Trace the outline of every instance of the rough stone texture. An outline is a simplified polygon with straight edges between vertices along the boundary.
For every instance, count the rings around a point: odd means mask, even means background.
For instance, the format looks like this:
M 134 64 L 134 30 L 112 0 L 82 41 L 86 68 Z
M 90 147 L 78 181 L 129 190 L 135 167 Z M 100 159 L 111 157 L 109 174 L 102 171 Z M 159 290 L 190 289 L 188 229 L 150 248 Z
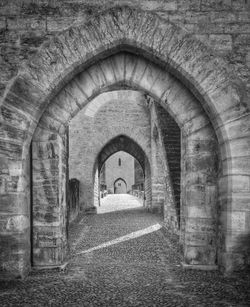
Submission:
M 187 117 L 192 118 L 193 110 L 190 101 L 174 104 L 182 99 L 175 93 L 171 98 L 170 88 L 166 88 L 166 74 L 149 75 L 150 66 L 137 65 L 131 78 L 121 78 L 120 72 L 116 70 L 117 62 L 111 63 L 115 73 L 114 79 L 124 81 L 126 85 L 141 86 L 166 105 L 186 134 L 196 133 L 186 143 L 189 155 L 194 150 L 190 140 L 199 140 L 199 129 L 205 126 L 209 118 L 215 130 L 218 139 L 221 158 L 223 162 L 221 172 L 222 177 L 219 182 L 220 204 L 226 210 L 219 213 L 222 252 L 219 256 L 219 263 L 227 269 L 237 268 L 238 252 L 232 250 L 233 236 L 244 237 L 250 233 L 233 222 L 235 216 L 247 217 L 248 207 L 244 199 L 249 199 L 249 174 L 242 162 L 239 168 L 240 175 L 232 170 L 231 165 L 235 165 L 236 160 L 243 157 L 242 152 L 249 158 L 249 69 L 246 63 L 248 59 L 249 14 L 246 8 L 249 4 L 243 1 L 239 3 L 221 1 L 215 5 L 215 1 L 191 1 L 184 5 L 182 1 L 174 5 L 168 5 L 168 9 L 184 10 L 180 21 L 170 21 L 170 14 L 155 14 L 127 8 L 110 10 L 98 15 L 92 15 L 88 22 L 64 32 L 49 33 L 51 38 L 45 41 L 43 45 L 33 49 L 34 53 L 32 57 L 30 50 L 20 49 L 20 33 L 32 28 L 39 33 L 40 24 L 43 33 L 47 26 L 37 17 L 51 14 L 50 5 L 40 11 L 40 5 L 28 10 L 33 17 L 22 25 L 22 15 L 27 16 L 26 5 L 9 2 L 2 2 L 1 12 L 4 16 L 1 21 L 4 38 L 1 50 L 4 59 L 1 65 L 3 76 L 2 89 L 6 88 L 1 104 L 1 126 L 0 155 L 4 158 L 1 167 L 1 175 L 12 191 L 1 191 L 1 198 L 9 197 L 11 207 L 15 201 L 10 197 L 13 191 L 21 199 L 28 199 L 27 178 L 27 170 L 24 166 L 27 159 L 30 141 L 40 118 L 52 97 L 76 74 L 101 57 L 113 54 L 119 49 L 125 48 L 143 55 L 162 67 L 166 68 L 194 93 L 198 100 L 197 104 L 206 111 L 208 117 L 205 121 L 202 113 L 197 112 L 193 121 L 188 122 Z M 221 35 L 231 35 L 232 45 L 232 52 L 222 58 L 216 57 L 216 50 L 209 49 L 196 35 Z M 89 77 L 85 79 L 86 92 L 82 93 L 85 103 L 99 93 L 104 84 L 113 83 L 107 74 L 99 79 L 93 78 L 93 72 L 89 71 Z M 47 114 L 46 119 L 52 129 L 64 130 L 66 112 L 56 119 Z M 82 105 L 78 100 L 68 106 L 72 117 Z M 175 25 L 182 25 L 186 20 L 186 16 L 196 22 L 188 23 L 185 31 Z M 10 166 L 13 160 L 19 165 L 12 174 L 6 166 Z M 192 165 L 199 162 L 191 154 L 188 169 L 195 169 Z M 23 267 L 22 262 L 15 261 L 16 274 L 20 275 L 19 267 Z M 241 251 L 241 258 L 246 265 L 249 255 Z M 19 247 L 10 248 L 8 253 L 19 254 Z M 13 216 L 23 215 L 24 210 L 15 209 Z M 227 50 L 230 45 L 229 37 L 223 37 Z M 189 196 L 200 192 L 191 187 Z M 238 205 L 241 209 L 236 213 L 230 209 Z M 207 195 L 213 194 L 214 188 L 206 190 Z M 218 37 L 212 36 L 212 42 L 219 42 Z M 198 11 L 198 14 L 188 14 L 189 10 Z M 232 122 L 238 129 L 230 129 Z M 236 182 L 243 182 L 243 189 Z M 27 232 L 25 236 L 27 242 L 29 236 Z M 52 18 L 47 18 L 48 25 Z M 193 209 L 185 212 L 191 214 Z M 28 255 L 28 244 L 25 249 Z M 206 147 L 212 149 L 207 142 Z M 209 130 L 206 135 L 211 137 Z M 201 39 L 206 42 L 206 36 Z M 22 63 L 25 55 L 25 64 Z M 189 198 L 185 196 L 182 201 Z

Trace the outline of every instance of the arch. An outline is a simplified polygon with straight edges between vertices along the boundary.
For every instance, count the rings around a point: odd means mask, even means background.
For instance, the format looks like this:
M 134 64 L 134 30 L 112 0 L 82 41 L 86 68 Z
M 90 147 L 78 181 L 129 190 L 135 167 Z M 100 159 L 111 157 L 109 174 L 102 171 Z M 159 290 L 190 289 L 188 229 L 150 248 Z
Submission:
M 98 155 L 97 161 L 98 165 L 98 170 L 100 171 L 103 165 L 107 159 L 115 153 L 121 151 L 127 152 L 128 153 L 136 159 L 140 164 L 143 170 L 143 171 L 145 175 L 145 164 L 149 164 L 149 160 L 142 148 L 132 139 L 129 137 L 125 135 L 118 135 L 118 136 L 109 141 L 101 150 L 99 154 Z
M 123 181 L 125 185 L 126 189 L 127 192 L 127 184 L 125 180 L 122 178 L 121 177 L 117 178 L 114 182 L 113 187 L 114 185 L 114 193 L 116 194 L 115 190 L 115 186 L 118 181 Z
M 94 187 L 95 191 L 94 203 L 96 207 L 99 201 L 98 199 L 99 191 L 99 176 L 101 169 L 106 161 L 114 154 L 120 151 L 123 151 L 129 154 L 137 160 L 141 166 L 143 171 L 144 176 L 146 201 L 144 205 L 148 208 L 152 207 L 151 206 L 152 197 L 151 176 L 151 170 L 150 159 L 140 145 L 136 141 L 129 137 L 123 134 L 124 135 L 119 135 L 110 140 L 105 146 L 101 149 L 96 158 L 96 163 L 95 161 L 93 169 Z
M 1 195 L 5 210 L 4 221 L 5 228 L 14 225 L 10 232 L 19 232 L 18 246 L 22 246 L 18 253 L 14 257 L 11 249 L 5 253 L 2 259 L 10 259 L 6 263 L 7 271 L 17 275 L 25 275 L 29 269 L 29 244 L 28 240 L 29 224 L 29 194 L 26 189 L 29 185 L 28 170 L 28 155 L 30 142 L 39 120 L 51 100 L 74 75 L 88 67 L 92 63 L 120 50 L 125 50 L 140 53 L 169 71 L 191 90 L 201 103 L 211 121 L 218 137 L 223 164 L 220 185 L 220 203 L 223 211 L 221 215 L 222 228 L 224 232 L 220 263 L 225 268 L 230 270 L 237 266 L 236 258 L 245 264 L 246 254 L 233 252 L 234 240 L 244 239 L 249 232 L 245 222 L 248 216 L 246 203 L 249 203 L 250 193 L 248 168 L 250 163 L 250 153 L 249 134 L 250 128 L 249 109 L 244 96 L 244 85 L 231 74 L 226 62 L 214 56 L 210 50 L 200 42 L 190 38 L 188 34 L 172 24 L 151 13 L 123 7 L 110 10 L 94 17 L 87 23 L 79 27 L 73 28 L 53 37 L 49 42 L 44 44 L 38 53 L 30 60 L 26 64 L 7 88 L 1 103 L 1 167 L 6 175 L 5 181 L 13 183 L 13 189 L 9 191 L 5 189 Z M 238 227 L 237 219 L 242 221 L 242 229 Z M 11 205 L 11 214 L 8 212 Z

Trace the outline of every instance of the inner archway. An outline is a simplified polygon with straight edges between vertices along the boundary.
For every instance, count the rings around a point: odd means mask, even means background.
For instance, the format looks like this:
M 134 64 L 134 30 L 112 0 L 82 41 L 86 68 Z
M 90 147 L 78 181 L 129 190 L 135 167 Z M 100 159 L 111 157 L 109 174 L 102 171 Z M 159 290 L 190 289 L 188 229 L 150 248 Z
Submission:
M 100 175 L 104 165 L 112 156 L 114 157 L 117 162 L 116 153 L 123 152 L 128 159 L 130 155 L 131 156 L 138 161 L 143 171 L 144 183 L 143 199 L 145 199 L 144 206 L 147 208 L 151 208 L 152 195 L 151 178 L 151 168 L 149 159 L 143 150 L 135 141 L 128 137 L 124 135 L 120 135 L 109 141 L 104 147 L 103 147 L 98 156 L 94 168 L 95 180 L 94 189 L 98 191 L 95 194 L 94 204 L 97 208 L 100 204 L 100 197 L 99 199 L 100 191 Z M 118 174 L 122 174 L 120 171 L 119 161 L 121 153 L 118 158 L 118 170 L 117 174 L 111 169 L 112 176 L 111 181 L 114 186 L 114 189 L 109 192 L 115 193 L 115 187 L 116 182 L 123 181 L 125 188 L 127 193 L 127 183 L 122 177 L 116 178 Z M 131 176 L 131 172 L 128 172 L 127 181 L 130 181 L 130 185 L 132 188 L 132 181 L 134 184 L 134 179 L 128 178 Z M 132 159 L 133 167 L 134 169 L 134 162 Z

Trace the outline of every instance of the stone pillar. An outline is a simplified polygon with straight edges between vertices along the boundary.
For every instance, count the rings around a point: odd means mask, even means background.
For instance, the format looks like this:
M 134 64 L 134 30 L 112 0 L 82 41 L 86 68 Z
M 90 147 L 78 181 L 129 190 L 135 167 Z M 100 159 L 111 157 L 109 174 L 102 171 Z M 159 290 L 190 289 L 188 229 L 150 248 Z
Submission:
M 33 263 L 34 267 L 51 267 L 60 266 L 64 263 L 67 250 L 67 245 L 66 222 L 67 217 L 66 180 L 66 161 L 67 157 L 66 146 L 66 135 L 62 137 L 58 134 L 37 128 L 36 132 L 33 138 L 32 147 L 33 204 Z
M 1 171 L 0 174 L 0 196 L 1 200 L 0 209 L 0 279 L 9 279 L 22 278 L 26 276 L 30 269 L 30 157 L 28 153 L 25 160 L 16 160 L 9 158 L 0 158 Z
M 203 265 L 211 268 L 216 264 L 217 248 L 217 184 L 218 168 L 217 143 L 215 137 L 205 137 L 211 135 L 209 131 L 203 130 L 204 138 L 195 138 L 191 135 L 185 137 L 182 135 L 182 213 L 182 223 L 181 228 L 184 235 L 181 240 L 184 241 L 184 257 L 185 265 L 189 265 L 193 267 Z
M 249 152 L 249 136 L 247 141 L 246 138 L 229 140 L 223 144 L 221 144 L 221 148 L 227 158 L 223 160 L 223 173 L 220 179 L 220 196 L 219 201 L 221 211 L 219 225 L 221 242 L 219 252 L 219 263 L 222 271 L 228 273 L 245 269 L 250 265 L 250 205 L 249 201 L 250 193 L 250 159 L 247 155 Z M 236 126 L 236 121 L 230 124 L 229 129 L 233 130 L 236 135 L 243 131 L 247 133 L 250 131 L 250 119 L 249 116 L 245 119 L 246 122 L 243 129 L 239 122 Z

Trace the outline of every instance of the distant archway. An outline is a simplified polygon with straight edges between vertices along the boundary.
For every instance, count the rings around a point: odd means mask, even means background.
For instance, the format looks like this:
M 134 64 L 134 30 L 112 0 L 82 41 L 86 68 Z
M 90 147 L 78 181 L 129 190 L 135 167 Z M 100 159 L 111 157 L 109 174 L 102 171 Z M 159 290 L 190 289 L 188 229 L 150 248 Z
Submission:
M 118 135 L 118 136 L 109 141 L 102 149 L 99 153 L 96 159 L 96 162 L 94 166 L 93 173 L 95 183 L 94 184 L 94 205 L 98 208 L 100 200 L 99 198 L 100 188 L 99 178 L 101 169 L 106 161 L 114 154 L 120 151 L 123 151 L 129 154 L 137 160 L 141 166 L 143 171 L 144 177 L 144 185 L 145 201 L 144 206 L 151 209 L 152 194 L 151 177 L 151 172 L 150 159 L 139 145 L 132 139 L 125 135 Z M 126 187 L 127 192 L 127 184 L 124 180 Z
M 114 194 L 126 194 L 127 192 L 127 185 L 126 181 L 122 178 L 117 178 L 114 182 Z

